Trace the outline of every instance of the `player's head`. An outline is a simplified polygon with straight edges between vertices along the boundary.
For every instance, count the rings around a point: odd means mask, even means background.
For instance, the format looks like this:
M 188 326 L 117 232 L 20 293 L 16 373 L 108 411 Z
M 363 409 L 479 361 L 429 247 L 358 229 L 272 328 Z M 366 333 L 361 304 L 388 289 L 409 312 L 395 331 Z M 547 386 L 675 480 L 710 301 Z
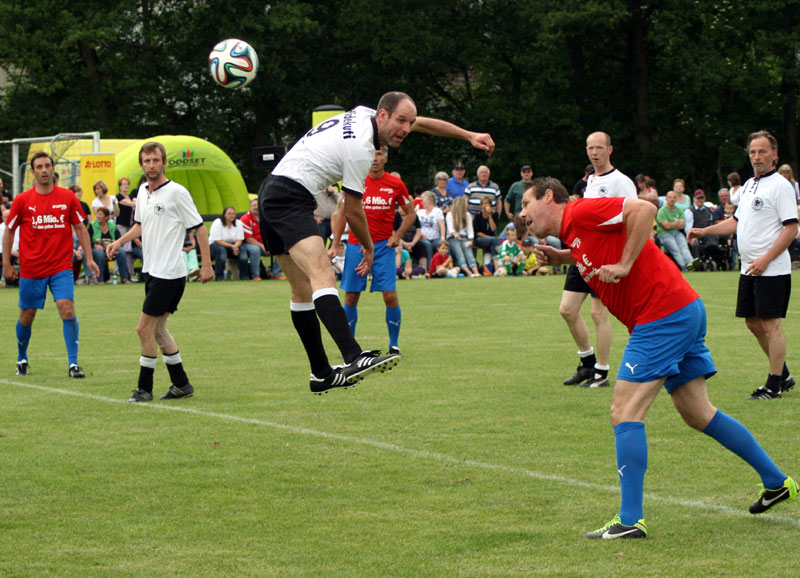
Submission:
M 166 162 L 166 152 L 165 148 L 161 143 L 154 141 L 150 141 L 142 145 L 139 152 L 139 158 L 140 166 L 143 170 L 147 180 L 155 182 L 159 180 L 164 174 Z
M 417 116 L 417 111 L 415 103 L 406 93 L 394 91 L 383 95 L 379 101 L 375 119 L 378 129 L 378 136 L 381 145 L 386 145 L 397 148 L 411 131 Z
M 610 157 L 613 150 L 610 137 L 607 133 L 601 132 L 593 132 L 586 138 L 586 149 L 587 155 L 596 173 L 600 174 L 607 171 L 610 164 Z
M 141 166 L 143 159 L 143 155 L 146 154 L 160 153 L 160 156 L 162 163 L 166 163 L 166 151 L 164 146 L 160 142 L 154 141 L 148 141 L 141 146 L 139 153 L 139 161 Z
M 778 157 L 778 143 L 774 136 L 764 130 L 751 133 L 748 138 L 748 153 L 755 175 L 759 176 L 771 170 L 776 166 Z
M 93 190 L 96 196 L 104 195 L 108 193 L 108 186 L 104 181 L 100 180 L 93 184 Z
M 32 156 L 30 163 L 35 183 L 43 186 L 47 186 L 53 183 L 53 173 L 54 171 L 53 160 L 51 156 L 45 152 L 39 151 Z
M 557 179 L 550 177 L 540 177 L 533 180 L 532 185 L 524 191 L 520 216 L 528 227 L 528 231 L 538 238 L 542 238 L 551 235 L 559 235 L 560 229 L 561 217 L 569 199 L 569 194 L 565 187 Z

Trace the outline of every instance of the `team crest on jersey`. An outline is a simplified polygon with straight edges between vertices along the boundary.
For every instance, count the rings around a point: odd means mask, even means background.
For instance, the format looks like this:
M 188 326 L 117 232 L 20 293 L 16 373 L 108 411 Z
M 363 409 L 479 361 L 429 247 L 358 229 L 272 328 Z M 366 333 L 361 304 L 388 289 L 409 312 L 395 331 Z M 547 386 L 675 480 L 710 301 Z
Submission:
M 764 203 L 763 199 L 759 197 L 756 197 L 752 200 L 751 207 L 754 211 L 758 211 L 762 209 L 764 205 Z
M 603 196 L 606 196 L 608 192 L 608 191 L 607 187 L 603 186 L 602 185 L 599 189 L 599 193 Z
M 154 208 L 154 213 L 159 216 L 164 214 L 165 212 L 165 207 L 163 203 L 157 203 Z

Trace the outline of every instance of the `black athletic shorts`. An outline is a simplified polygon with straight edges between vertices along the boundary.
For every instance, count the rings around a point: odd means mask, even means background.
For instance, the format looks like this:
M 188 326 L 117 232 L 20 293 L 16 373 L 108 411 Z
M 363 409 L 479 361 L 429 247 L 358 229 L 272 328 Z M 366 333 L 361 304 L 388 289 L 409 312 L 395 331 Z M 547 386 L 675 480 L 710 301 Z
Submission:
M 159 317 L 167 313 L 175 313 L 184 292 L 186 280 L 184 276 L 176 279 L 162 279 L 145 273 L 145 298 L 141 312 L 154 317 Z
M 791 290 L 791 275 L 765 276 L 740 275 L 739 281 L 736 313 L 736 317 L 745 318 L 773 319 L 786 317 Z
M 262 238 L 267 248 L 272 255 L 288 254 L 290 248 L 298 242 L 308 237 L 320 235 L 319 226 L 314 218 L 314 212 L 317 207 L 316 199 L 307 189 L 300 184 L 288 178 L 280 176 L 270 176 L 259 192 L 260 223 Z
M 565 277 L 564 291 L 568 291 L 580 293 L 588 293 L 593 297 L 597 297 L 596 293 L 594 292 L 582 277 L 576 266 L 570 265 Z

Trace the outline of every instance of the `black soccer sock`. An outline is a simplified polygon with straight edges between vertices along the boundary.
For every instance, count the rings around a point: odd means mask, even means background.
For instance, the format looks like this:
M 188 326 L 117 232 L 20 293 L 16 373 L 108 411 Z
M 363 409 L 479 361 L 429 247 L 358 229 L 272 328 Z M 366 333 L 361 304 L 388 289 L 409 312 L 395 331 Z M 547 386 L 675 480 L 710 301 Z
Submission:
M 157 358 L 142 355 L 140 358 L 140 371 L 137 388 L 152 394 L 153 389 L 153 379 Z
M 781 377 L 782 381 L 783 380 L 787 379 L 790 375 L 790 373 L 786 364 L 785 362 L 784 364 Z
M 338 296 L 338 291 L 334 288 L 316 290 L 313 296 L 314 304 L 318 316 L 337 345 L 346 363 L 351 363 L 363 351 L 354 338 Z
M 596 376 L 598 375 L 602 378 L 606 378 L 608 377 L 609 369 L 601 369 L 599 368 L 595 365 L 593 369 Z
M 781 376 L 770 373 L 767 378 L 766 387 L 774 393 L 779 393 L 781 389 L 780 386 Z
M 583 367 L 590 368 L 594 368 L 597 361 L 595 354 L 591 353 L 590 355 L 584 356 L 580 358 L 581 364 Z
M 167 367 L 172 385 L 179 387 L 179 388 L 185 386 L 189 381 L 183 367 L 179 351 L 174 352 L 176 353 L 170 354 L 161 353 Z
M 322 341 L 319 321 L 313 303 L 297 303 L 291 302 L 290 305 L 292 321 L 306 351 L 310 364 L 312 373 L 318 377 L 325 377 L 330 371 L 330 365 Z

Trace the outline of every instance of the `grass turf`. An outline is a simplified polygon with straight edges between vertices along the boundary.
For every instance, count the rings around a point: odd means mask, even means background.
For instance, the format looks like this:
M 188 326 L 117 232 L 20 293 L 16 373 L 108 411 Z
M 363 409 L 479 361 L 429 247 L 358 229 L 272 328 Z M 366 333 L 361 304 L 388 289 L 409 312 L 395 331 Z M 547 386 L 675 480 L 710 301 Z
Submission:
M 286 282 L 189 284 L 178 313 L 169 323 L 197 392 L 193 399 L 137 405 L 123 403 L 137 382 L 139 347 L 134 329 L 141 305 L 143 286 L 77 287 L 76 298 L 85 380 L 68 380 L 60 320 L 51 301 L 37 316 L 29 352 L 32 373 L 25 379 L 14 377 L 16 290 L 0 290 L 7 348 L 0 380 L 0 576 L 578 576 L 630 573 L 647 576 L 791 574 L 795 567 L 795 537 L 800 520 L 796 502 L 757 519 L 745 511 L 757 494 L 758 477 L 742 461 L 684 425 L 663 392 L 648 413 L 649 468 L 646 480 L 645 514 L 651 534 L 647 540 L 611 542 L 581 540 L 580 533 L 600 526 L 616 513 L 619 501 L 612 432 L 608 418 L 611 389 L 584 390 L 560 385 L 578 363 L 575 348 L 557 311 L 563 277 L 399 281 L 403 321 L 400 343 L 405 357 L 393 372 L 371 376 L 354 388 L 317 397 L 309 393 L 307 361 L 289 319 Z M 706 302 L 709 321 L 708 342 L 720 373 L 708 382 L 712 401 L 745 424 L 789 475 L 800 476 L 794 437 L 799 391 L 774 402 L 748 402 L 744 398 L 765 379 L 766 359 L 734 311 L 737 275 L 729 273 L 695 273 L 687 276 Z M 387 336 L 381 295 L 364 294 L 360 303 L 357 337 L 364 347 L 387 347 Z M 783 326 L 789 345 L 789 367 L 796 365 L 796 305 Z M 612 375 L 626 341 L 626 330 L 615 320 Z M 166 369 L 160 360 L 156 372 L 156 397 L 169 387 Z M 325 343 L 333 363 L 338 353 L 326 334 Z

